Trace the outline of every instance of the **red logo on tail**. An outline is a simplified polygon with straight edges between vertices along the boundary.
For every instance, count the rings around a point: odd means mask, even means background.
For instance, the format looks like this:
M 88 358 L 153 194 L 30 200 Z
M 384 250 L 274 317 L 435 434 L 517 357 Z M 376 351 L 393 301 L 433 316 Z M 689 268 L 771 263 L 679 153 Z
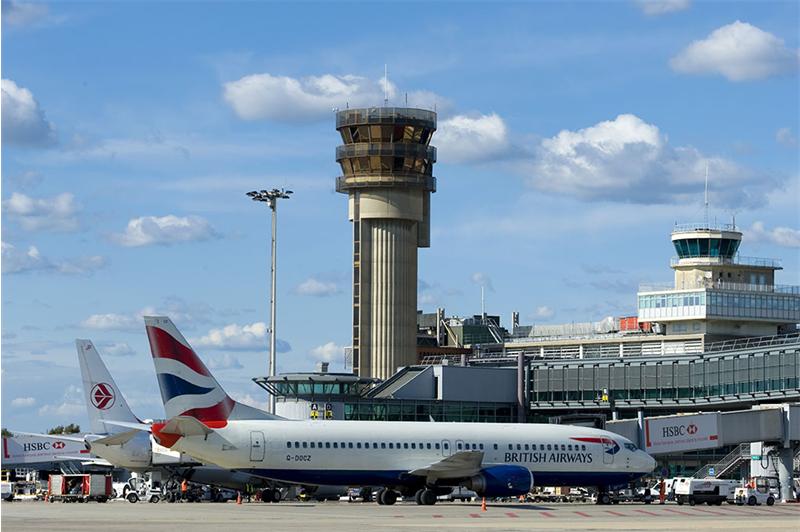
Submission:
M 91 401 L 94 407 L 101 410 L 105 410 L 111 408 L 115 401 L 115 397 L 113 387 L 106 383 L 97 383 L 92 389 L 90 393 Z

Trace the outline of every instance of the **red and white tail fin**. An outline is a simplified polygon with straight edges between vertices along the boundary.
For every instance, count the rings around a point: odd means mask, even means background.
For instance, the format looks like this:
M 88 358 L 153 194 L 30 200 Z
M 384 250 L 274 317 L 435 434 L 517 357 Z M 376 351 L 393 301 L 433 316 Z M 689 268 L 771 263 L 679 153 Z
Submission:
M 195 418 L 204 423 L 222 426 L 230 419 L 268 419 L 277 417 L 255 408 L 236 402 L 227 394 L 170 319 L 163 316 L 146 316 L 144 320 L 167 418 L 173 418 L 177 416 L 187 416 Z
M 141 423 L 130 408 L 100 356 L 92 341 L 85 339 L 76 339 L 76 345 L 81 373 L 85 398 L 92 431 L 96 434 L 114 433 L 124 430 L 102 422 L 107 421 Z

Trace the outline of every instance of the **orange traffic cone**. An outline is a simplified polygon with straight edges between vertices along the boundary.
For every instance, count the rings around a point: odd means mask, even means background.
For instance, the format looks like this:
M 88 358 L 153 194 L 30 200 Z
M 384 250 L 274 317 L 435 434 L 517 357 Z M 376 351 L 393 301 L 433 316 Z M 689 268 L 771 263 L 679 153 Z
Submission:
M 487 511 L 486 500 L 484 496 L 482 499 L 481 510 L 482 512 L 486 512 Z
M 241 505 L 242 504 L 242 500 L 241 493 L 239 492 L 237 492 L 237 498 L 236 503 L 237 505 Z

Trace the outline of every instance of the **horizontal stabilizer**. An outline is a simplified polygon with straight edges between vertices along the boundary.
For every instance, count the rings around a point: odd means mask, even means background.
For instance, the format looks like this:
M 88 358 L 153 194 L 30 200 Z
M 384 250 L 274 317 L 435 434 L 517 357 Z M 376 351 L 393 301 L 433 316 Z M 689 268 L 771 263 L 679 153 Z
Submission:
M 159 432 L 167 434 L 173 434 L 183 436 L 204 436 L 210 434 L 214 431 L 195 418 L 187 416 L 178 416 L 169 420 Z
M 472 476 L 480 472 L 484 453 L 481 451 L 460 451 L 428 466 L 410 471 L 409 474 L 417 476 L 424 476 L 433 479 L 447 479 L 464 478 Z
M 138 431 L 151 432 L 151 424 L 116 421 L 105 420 L 101 420 L 102 423 L 106 425 L 110 425 L 133 429 Z
M 13 431 L 14 436 L 15 435 L 29 436 L 36 437 L 58 440 L 63 440 L 82 443 L 86 440 L 82 437 L 71 436 L 55 434 L 51 435 L 49 434 L 31 433 L 27 432 Z
M 97 443 L 104 445 L 122 445 L 126 443 L 132 439 L 141 432 L 139 429 L 134 429 L 119 433 L 109 436 L 98 439 L 91 442 L 93 444 Z

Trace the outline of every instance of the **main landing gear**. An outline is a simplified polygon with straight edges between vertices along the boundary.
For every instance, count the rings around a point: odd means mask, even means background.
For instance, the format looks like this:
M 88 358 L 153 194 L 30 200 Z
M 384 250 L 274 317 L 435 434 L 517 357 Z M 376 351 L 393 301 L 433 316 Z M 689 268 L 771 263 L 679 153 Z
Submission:
M 415 500 L 418 505 L 434 505 L 437 501 L 437 496 L 436 492 L 430 489 L 426 488 L 422 488 L 415 493 Z
M 376 498 L 379 505 L 391 505 L 395 504 L 398 498 L 398 493 L 395 491 L 388 488 L 383 488 L 378 491 Z

